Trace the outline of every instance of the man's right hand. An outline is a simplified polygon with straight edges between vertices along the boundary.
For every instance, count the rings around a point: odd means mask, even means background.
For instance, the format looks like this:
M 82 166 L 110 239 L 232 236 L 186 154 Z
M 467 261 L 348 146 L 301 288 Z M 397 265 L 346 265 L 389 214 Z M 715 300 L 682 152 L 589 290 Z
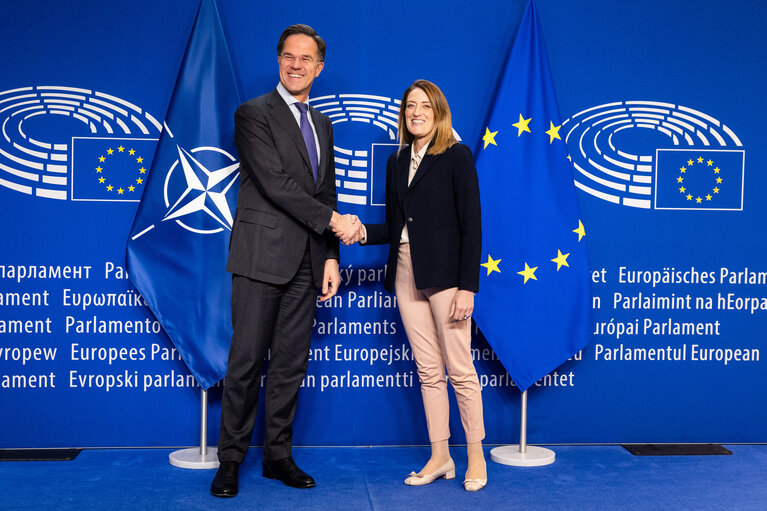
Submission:
M 363 236 L 364 231 L 361 223 L 356 215 L 341 215 L 334 211 L 329 224 L 335 234 L 345 245 L 349 245 L 359 241 Z

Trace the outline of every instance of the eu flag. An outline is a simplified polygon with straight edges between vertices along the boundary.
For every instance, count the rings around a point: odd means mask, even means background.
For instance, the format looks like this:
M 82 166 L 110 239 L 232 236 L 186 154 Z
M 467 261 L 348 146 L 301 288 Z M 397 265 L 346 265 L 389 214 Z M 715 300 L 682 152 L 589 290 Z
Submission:
M 148 163 L 154 153 L 157 139 L 131 138 L 122 139 L 118 138 L 72 137 L 72 200 L 81 201 L 139 202 L 144 189 L 148 168 Z
M 214 0 L 202 0 L 171 100 L 164 127 L 127 244 L 127 263 L 131 279 L 166 332 L 198 383 L 206 390 L 225 376 L 231 331 L 230 309 L 231 276 L 224 272 L 236 198 L 239 166 L 233 144 L 233 114 L 240 102 L 226 42 Z
M 685 149 L 658 149 L 656 160 L 655 193 L 655 209 L 700 210 L 743 210 L 744 160 L 744 150 L 698 149 L 683 148 Z
M 523 391 L 585 347 L 590 337 L 590 286 L 584 226 L 581 221 L 566 146 L 559 133 L 560 118 L 541 31 L 537 23 L 535 6 L 531 0 L 527 7 L 505 68 L 476 160 L 479 178 L 483 221 L 483 249 L 480 290 L 477 295 L 474 316 L 477 324 L 517 386 Z

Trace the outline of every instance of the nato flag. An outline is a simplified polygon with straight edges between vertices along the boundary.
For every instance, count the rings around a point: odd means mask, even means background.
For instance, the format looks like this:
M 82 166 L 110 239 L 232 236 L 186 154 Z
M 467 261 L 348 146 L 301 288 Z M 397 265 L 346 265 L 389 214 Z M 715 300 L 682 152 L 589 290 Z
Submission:
M 566 145 L 559 135 L 560 119 L 548 63 L 533 1 L 527 6 L 490 111 L 489 119 L 476 160 L 479 178 L 483 220 L 483 249 L 480 290 L 477 295 L 474 316 L 479 327 L 517 386 L 523 391 L 585 347 L 590 338 L 590 288 L 584 226 L 581 222 Z
M 171 100 L 162 133 L 127 245 L 127 264 L 132 281 L 166 332 L 198 383 L 206 390 L 225 376 L 231 331 L 230 309 L 231 277 L 225 271 L 240 166 L 233 145 L 233 114 L 240 102 L 224 35 L 214 0 L 202 0 Z

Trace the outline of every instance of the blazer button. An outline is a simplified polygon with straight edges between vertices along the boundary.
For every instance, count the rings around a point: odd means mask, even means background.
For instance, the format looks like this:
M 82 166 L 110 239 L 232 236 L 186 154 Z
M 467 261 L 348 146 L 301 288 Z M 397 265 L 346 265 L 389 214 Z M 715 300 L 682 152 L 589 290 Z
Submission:
M 413 222 L 413 218 L 412 217 L 408 217 L 407 220 L 409 222 Z

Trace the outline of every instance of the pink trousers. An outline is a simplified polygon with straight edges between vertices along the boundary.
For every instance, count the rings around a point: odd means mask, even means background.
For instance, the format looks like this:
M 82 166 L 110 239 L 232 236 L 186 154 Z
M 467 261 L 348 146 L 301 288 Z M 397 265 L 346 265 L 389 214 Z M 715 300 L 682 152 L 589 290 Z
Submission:
M 395 287 L 401 318 L 412 349 L 420 381 L 429 437 L 432 443 L 449 439 L 449 407 L 445 369 L 455 392 L 467 443 L 474 443 L 482 440 L 485 436 L 480 386 L 470 351 L 471 337 L 471 321 L 449 321 L 449 309 L 457 288 L 431 288 L 423 290 L 416 290 L 409 244 L 401 244 L 399 251 Z

